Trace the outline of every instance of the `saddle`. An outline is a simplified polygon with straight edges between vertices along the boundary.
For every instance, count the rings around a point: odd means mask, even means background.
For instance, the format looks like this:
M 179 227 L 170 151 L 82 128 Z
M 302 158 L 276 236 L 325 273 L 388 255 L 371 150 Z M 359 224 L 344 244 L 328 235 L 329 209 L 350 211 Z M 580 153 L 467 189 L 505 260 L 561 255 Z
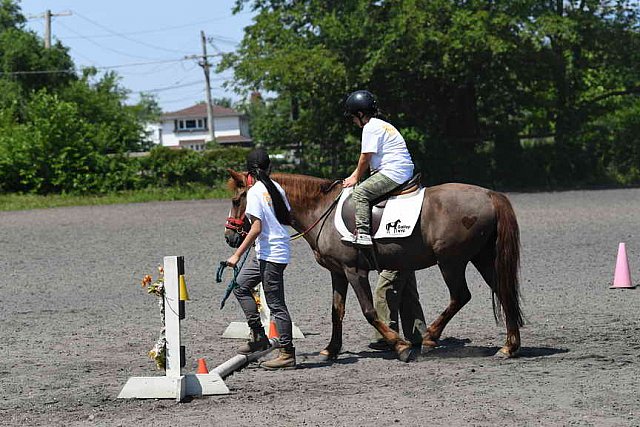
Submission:
M 417 191 L 421 188 L 421 173 L 416 173 L 411 179 L 400 185 L 395 189 L 372 202 L 371 217 L 371 235 L 374 236 L 377 232 L 379 228 L 384 210 L 390 197 L 410 194 Z M 345 200 L 342 206 L 342 210 L 341 214 L 344 224 L 351 233 L 355 235 L 355 208 L 351 193 Z

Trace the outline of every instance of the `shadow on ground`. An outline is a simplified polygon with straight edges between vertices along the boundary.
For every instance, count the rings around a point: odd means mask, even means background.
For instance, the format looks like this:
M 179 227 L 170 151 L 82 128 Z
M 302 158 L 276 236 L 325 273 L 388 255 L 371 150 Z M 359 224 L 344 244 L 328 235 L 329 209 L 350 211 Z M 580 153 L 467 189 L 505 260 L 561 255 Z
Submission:
M 426 352 L 422 351 L 417 360 L 433 358 L 472 358 L 493 357 L 501 347 L 491 346 L 470 346 L 471 339 L 461 339 L 450 337 L 440 341 L 439 346 Z M 545 347 L 522 347 L 518 354 L 518 358 L 531 358 L 551 356 L 556 354 L 567 353 L 568 349 Z

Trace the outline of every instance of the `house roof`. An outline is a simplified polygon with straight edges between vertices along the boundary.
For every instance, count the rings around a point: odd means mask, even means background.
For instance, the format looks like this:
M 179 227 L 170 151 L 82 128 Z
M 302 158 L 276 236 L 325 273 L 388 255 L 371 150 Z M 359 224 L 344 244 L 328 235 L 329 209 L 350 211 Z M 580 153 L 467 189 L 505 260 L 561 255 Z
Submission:
M 252 139 L 249 137 L 242 135 L 228 135 L 230 136 L 226 136 L 216 137 L 216 142 L 220 143 L 221 144 L 228 144 L 247 143 L 251 143 Z
M 180 110 L 166 113 L 161 116 L 162 119 L 191 118 L 207 117 L 207 108 L 206 104 L 202 103 Z M 215 105 L 213 105 L 213 113 L 214 117 L 219 117 L 242 116 L 243 114 L 233 109 Z

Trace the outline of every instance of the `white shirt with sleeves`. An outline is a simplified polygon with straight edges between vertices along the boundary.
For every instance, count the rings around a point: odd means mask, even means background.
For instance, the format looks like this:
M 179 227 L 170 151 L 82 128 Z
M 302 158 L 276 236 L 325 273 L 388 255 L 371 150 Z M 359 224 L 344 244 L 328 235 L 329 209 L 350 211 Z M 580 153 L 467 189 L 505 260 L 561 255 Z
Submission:
M 361 150 L 361 153 L 372 153 L 370 164 L 371 172 L 377 172 L 381 173 L 395 182 L 401 184 L 410 179 L 413 175 L 414 165 L 404 139 L 398 130 L 392 125 L 378 118 L 372 118 L 363 126 Z
M 262 223 L 262 230 L 255 243 L 256 255 L 257 259 L 282 264 L 288 264 L 290 259 L 290 237 L 287 228 L 277 220 L 271 197 L 265 185 L 258 180 L 247 192 L 246 214 L 251 216 L 248 218 L 254 217 L 260 219 Z M 288 210 L 290 210 L 290 206 L 284 190 L 277 182 L 273 181 L 276 187 L 281 194 Z

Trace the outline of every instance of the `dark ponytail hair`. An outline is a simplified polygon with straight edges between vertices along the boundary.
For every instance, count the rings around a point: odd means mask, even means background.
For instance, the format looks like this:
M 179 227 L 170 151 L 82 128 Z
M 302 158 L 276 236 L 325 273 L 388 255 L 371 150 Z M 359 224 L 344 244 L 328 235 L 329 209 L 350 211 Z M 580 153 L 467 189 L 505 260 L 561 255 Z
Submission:
M 291 225 L 291 216 L 282 195 L 273 182 L 269 177 L 270 161 L 268 154 L 264 149 L 259 148 L 250 152 L 247 157 L 247 169 L 249 174 L 257 180 L 263 183 L 268 191 L 272 201 L 276 217 L 281 224 L 286 225 Z

